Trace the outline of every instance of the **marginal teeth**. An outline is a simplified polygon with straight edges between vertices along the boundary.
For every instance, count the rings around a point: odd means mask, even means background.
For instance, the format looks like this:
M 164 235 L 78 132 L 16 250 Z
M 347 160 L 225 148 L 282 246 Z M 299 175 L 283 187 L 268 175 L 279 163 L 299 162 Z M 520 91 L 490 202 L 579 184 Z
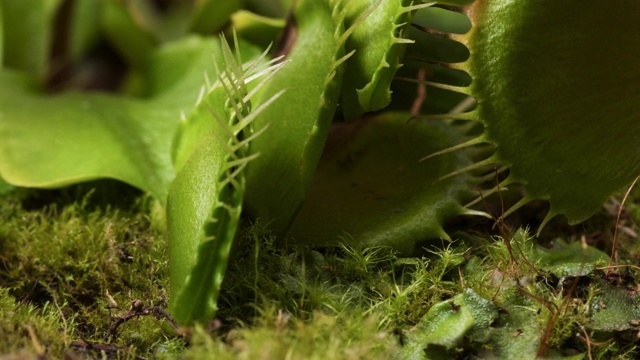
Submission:
M 503 1 L 479 1 L 461 10 L 474 20 L 473 29 L 465 35 L 451 35 L 448 39 L 422 32 L 407 52 L 408 59 L 419 59 L 424 62 L 436 60 L 446 64 L 429 64 L 430 68 L 441 70 L 438 80 L 425 79 L 430 105 L 437 104 L 440 90 L 456 91 L 477 99 L 476 108 L 454 117 L 477 121 L 485 127 L 484 134 L 467 144 L 484 142 L 494 146 L 494 153 L 480 163 L 503 164 L 509 166 L 509 175 L 503 182 L 489 190 L 487 194 L 501 191 L 510 183 L 522 184 L 528 192 L 514 205 L 505 211 L 503 216 L 507 216 L 531 200 L 549 201 L 550 208 L 538 231 L 555 215 L 564 214 L 571 224 L 583 221 L 596 211 L 607 197 L 632 181 L 640 170 L 639 160 L 619 156 L 640 145 L 636 132 L 640 95 L 626 80 L 640 73 L 634 64 L 638 54 L 628 50 L 640 48 L 638 37 L 621 37 L 620 34 L 636 33 L 640 3 L 626 4 L 624 8 L 605 2 L 595 2 L 579 8 L 566 3 L 549 0 L 532 2 Z M 431 8 L 419 13 L 414 19 L 418 25 L 413 30 L 428 27 L 428 14 L 444 10 Z M 407 61 L 405 68 L 399 71 L 401 80 L 407 80 L 420 64 Z M 466 71 L 474 81 L 469 84 L 458 84 L 452 69 Z M 444 29 L 442 23 L 433 26 L 440 31 L 464 34 L 464 29 Z M 463 53 L 455 49 L 464 44 L 471 58 L 463 61 L 459 58 Z M 462 144 L 433 154 L 429 158 L 468 146 Z M 437 44 L 438 54 L 426 51 L 428 43 Z M 545 37 L 549 33 L 566 34 L 561 37 Z M 443 115 L 424 116 L 429 119 L 447 118 Z M 594 71 L 606 63 L 608 71 Z M 588 25 L 596 22 L 602 26 L 595 28 Z M 451 174 L 466 171 L 461 169 Z
M 457 128 L 443 123 L 411 120 L 411 114 L 403 112 L 382 112 L 348 124 L 342 123 L 334 125 L 309 195 L 298 216 L 292 230 L 294 241 L 315 246 L 335 246 L 339 240 L 350 245 L 368 246 L 387 245 L 404 254 L 412 254 L 420 240 L 433 239 L 450 239 L 441 226 L 444 219 L 465 214 L 489 216 L 482 213 L 463 208 L 461 204 L 474 197 L 470 190 L 476 183 L 475 177 L 468 173 L 437 182 L 438 177 L 454 171 L 459 164 L 471 164 L 473 151 L 465 150 L 446 154 L 427 163 L 421 163 L 417 161 L 425 147 L 435 149 L 452 145 L 464 138 Z
M 348 29 L 343 36 L 347 52 L 355 49 L 355 53 L 347 62 L 347 68 L 358 69 L 358 71 L 346 71 L 342 89 L 342 103 L 343 117 L 348 121 L 353 121 L 365 113 L 380 110 L 388 106 L 391 102 L 391 82 L 395 74 L 402 66 L 403 56 L 406 46 L 413 43 L 413 39 L 405 36 L 414 13 L 433 5 L 433 3 L 422 3 L 414 4 L 410 1 L 368 1 L 356 2 L 346 15 L 346 22 Z M 372 31 L 376 31 L 376 36 L 371 36 Z
M 250 129 L 257 115 L 273 104 L 285 91 L 281 90 L 252 110 L 252 95 L 247 84 L 252 80 L 268 81 L 284 64 L 267 63 L 266 69 L 255 60 L 250 64 L 241 65 L 240 51 L 237 47 L 235 57 L 225 40 L 221 38 L 224 67 L 216 67 L 217 78 L 214 84 L 205 78 L 206 85 L 200 93 L 196 108 L 180 126 L 174 147 L 173 159 L 177 174 L 169 193 L 171 205 L 167 210 L 170 247 L 173 257 L 190 260 L 172 262 L 172 279 L 172 313 L 179 322 L 187 324 L 210 319 L 217 309 L 216 303 L 230 248 L 238 226 L 245 190 L 244 172 L 248 164 L 258 157 L 257 153 L 249 154 L 250 144 L 266 131 L 266 126 L 257 131 Z M 204 220 L 201 212 L 208 211 Z

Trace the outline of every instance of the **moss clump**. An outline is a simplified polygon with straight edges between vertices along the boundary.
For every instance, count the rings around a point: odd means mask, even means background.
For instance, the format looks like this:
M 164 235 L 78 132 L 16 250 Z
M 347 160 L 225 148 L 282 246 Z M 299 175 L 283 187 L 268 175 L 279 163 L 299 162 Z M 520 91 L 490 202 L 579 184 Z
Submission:
M 76 324 L 75 318 L 65 316 L 61 309 L 52 303 L 47 303 L 42 308 L 30 303 L 24 303 L 11 296 L 7 287 L 0 289 L 0 333 L 4 334 L 0 339 L 0 353 L 8 353 L 30 355 L 63 354 L 73 340 L 73 328 Z
M 634 274 L 604 275 L 600 268 L 607 256 L 594 249 L 580 250 L 580 243 L 549 242 L 550 250 L 539 247 L 525 231 L 503 234 L 510 239 L 511 249 L 504 240 L 472 237 L 432 248 L 420 258 L 400 258 L 388 247 L 362 248 L 354 247 L 285 249 L 274 245 L 275 239 L 260 222 L 243 225 L 221 293 L 218 317 L 207 325 L 178 333 L 167 320 L 137 314 L 114 330 L 114 323 L 125 317 L 135 299 L 142 301 L 140 313 L 151 315 L 166 307 L 165 293 L 168 282 L 166 238 L 150 224 L 148 203 L 130 198 L 127 203 L 104 205 L 99 193 L 76 193 L 66 190 L 50 199 L 41 200 L 42 193 L 20 191 L 5 195 L 0 202 L 0 334 L 0 353 L 30 356 L 61 357 L 65 354 L 97 355 L 101 351 L 112 358 L 201 358 L 205 355 L 223 359 L 277 358 L 310 359 L 323 357 L 389 359 L 406 349 L 420 357 L 438 353 L 444 356 L 504 357 L 516 353 L 534 359 L 539 348 L 554 356 L 559 348 L 576 354 L 587 352 L 586 343 L 576 336 L 583 325 L 594 342 L 603 343 L 612 335 L 592 324 L 598 296 L 609 287 L 630 295 L 637 284 Z M 635 356 L 633 324 L 628 330 L 614 332 L 617 342 L 590 349 L 597 356 Z M 459 334 L 446 342 L 442 332 L 429 331 L 429 319 L 436 318 Z M 578 274 L 586 271 L 575 288 L 570 290 Z M 468 314 L 461 323 L 458 310 Z
M 389 359 L 394 358 L 400 347 L 393 334 L 380 328 L 379 321 L 376 317 L 338 316 L 321 312 L 314 312 L 308 321 L 303 321 L 284 312 L 273 308 L 262 313 L 260 323 L 253 327 L 239 327 L 228 334 L 225 342 L 212 337 L 201 329 L 196 330 L 193 339 L 194 346 L 185 353 L 185 359 L 201 359 L 206 357 L 218 359 L 254 359 L 258 358 L 269 359 Z M 357 314 L 363 314 L 362 309 L 357 309 Z
M 57 356 L 76 348 L 80 351 L 88 350 L 84 341 L 94 344 L 109 344 L 121 354 L 153 353 L 155 343 L 164 337 L 175 337 L 175 332 L 168 326 L 160 325 L 155 319 L 148 317 L 121 327 L 106 339 L 113 317 L 124 315 L 132 300 L 140 299 L 147 305 L 165 306 L 165 293 L 168 281 L 166 241 L 163 235 L 151 226 L 147 213 L 147 204 L 139 200 L 131 209 L 125 210 L 109 205 L 102 207 L 91 201 L 91 193 L 86 194 L 83 201 L 69 203 L 53 202 L 42 206 L 32 193 L 22 192 L 4 196 L 0 204 L 0 304 L 0 333 L 6 334 L 0 338 L 0 353 L 20 353 Z

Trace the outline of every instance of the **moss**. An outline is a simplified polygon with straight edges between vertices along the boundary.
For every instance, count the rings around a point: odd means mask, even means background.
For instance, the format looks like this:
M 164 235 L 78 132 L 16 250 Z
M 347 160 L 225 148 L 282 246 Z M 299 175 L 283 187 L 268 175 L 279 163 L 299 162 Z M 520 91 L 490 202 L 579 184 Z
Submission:
M 238 236 L 221 294 L 218 317 L 205 327 L 176 331 L 167 319 L 151 316 L 151 308 L 166 309 L 168 272 L 165 235 L 154 226 L 148 215 L 152 204 L 135 193 L 111 203 L 98 186 L 96 191 L 76 188 L 57 193 L 20 191 L 5 195 L 0 202 L 0 329 L 0 354 L 59 357 L 65 354 L 97 355 L 100 347 L 112 358 L 222 358 L 337 358 L 393 358 L 407 339 L 414 337 L 430 308 L 456 302 L 469 288 L 499 313 L 495 321 L 467 333 L 456 347 L 444 352 L 452 356 L 485 356 L 536 350 L 550 322 L 552 330 L 546 341 L 547 347 L 585 353 L 587 344 L 574 335 L 588 324 L 593 301 L 604 280 L 621 289 L 634 287 L 634 273 L 605 276 L 597 270 L 584 277 L 571 294 L 567 292 L 574 278 L 560 279 L 547 269 L 548 256 L 525 230 L 510 235 L 516 263 L 512 263 L 506 242 L 501 238 L 473 237 L 428 248 L 423 258 L 400 258 L 388 247 L 280 248 L 261 222 L 243 225 L 243 233 Z M 614 333 L 617 342 L 591 348 L 594 357 L 635 357 L 632 330 Z M 134 316 L 112 331 L 113 322 L 126 315 L 135 299 L 141 300 L 149 316 Z M 613 334 L 586 328 L 593 342 L 604 342 Z M 559 318 L 552 320 L 554 309 L 561 309 Z M 517 330 L 527 330 L 527 338 Z M 525 257 L 536 269 L 526 265 Z
M 213 338 L 199 328 L 194 335 L 194 346 L 184 354 L 186 359 L 200 359 L 206 357 L 220 359 L 283 359 L 386 359 L 393 358 L 400 347 L 392 333 L 379 329 L 379 321 L 374 317 L 333 316 L 320 312 L 314 312 L 308 321 L 302 321 L 282 311 L 277 311 L 273 308 L 262 314 L 260 323 L 253 327 L 241 327 L 230 332 L 223 341 L 219 338 Z
M 77 320 L 72 316 L 65 316 L 60 307 L 48 302 L 44 307 L 38 307 L 32 304 L 18 301 L 10 295 L 8 288 L 0 288 L 0 333 L 6 334 L 0 338 L 0 348 L 3 353 L 18 353 L 36 355 L 44 355 L 48 353 L 63 354 L 73 339 L 73 328 Z
M 107 342 L 104 338 L 112 322 L 111 316 L 123 315 L 132 299 L 141 299 L 148 305 L 165 306 L 165 291 L 168 279 L 167 268 L 166 241 L 162 233 L 152 228 L 146 213 L 147 203 L 140 201 L 129 211 L 110 206 L 99 207 L 91 201 L 91 193 L 85 194 L 83 201 L 66 204 L 53 202 L 37 209 L 25 209 L 25 205 L 35 199 L 28 193 L 22 192 L 6 196 L 0 203 L 0 249 L 3 258 L 0 267 L 0 292 L 2 299 L 2 326 L 8 336 L 0 337 L 0 352 L 22 351 L 39 355 L 43 350 L 46 354 L 57 356 L 76 347 L 74 342 L 85 340 L 91 343 L 102 344 Z M 142 349 L 152 349 L 158 338 L 175 336 L 175 332 L 151 318 L 145 318 L 122 327 L 116 334 L 115 344 L 129 353 L 138 353 Z

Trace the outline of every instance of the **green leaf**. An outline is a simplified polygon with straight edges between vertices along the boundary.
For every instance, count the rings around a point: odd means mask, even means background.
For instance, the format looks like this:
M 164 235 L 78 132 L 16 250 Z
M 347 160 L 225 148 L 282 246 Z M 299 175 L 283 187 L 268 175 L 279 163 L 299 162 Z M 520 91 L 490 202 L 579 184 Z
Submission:
M 544 322 L 548 317 L 548 312 L 543 310 L 540 315 L 536 313 L 541 305 L 534 302 L 516 292 L 514 293 L 509 293 L 502 300 L 501 307 L 505 308 L 507 311 L 501 314 L 498 321 L 503 325 L 496 328 L 493 333 L 490 342 L 492 346 L 492 353 L 494 358 L 499 359 L 537 359 L 537 354 L 544 331 Z
M 31 94 L 25 77 L 15 73 L 3 72 L 0 76 L 0 107 L 4 116 L 0 120 L 0 137 L 7 139 L 0 144 L 0 172 L 5 179 L 15 185 L 31 187 L 57 187 L 94 179 L 106 177 L 120 180 L 150 192 L 160 199 L 164 198 L 173 170 L 160 154 L 162 147 L 167 148 L 177 115 L 160 117 L 154 116 L 146 104 L 127 99 L 119 99 L 111 96 L 70 93 L 52 97 Z
M 251 111 L 251 91 L 256 85 L 248 85 L 251 76 L 271 73 L 282 65 L 275 65 L 265 70 L 262 58 L 254 59 L 251 65 L 242 66 L 239 60 L 235 60 L 225 41 L 223 47 L 224 64 L 216 82 L 209 88 L 188 118 L 180 124 L 174 143 L 172 156 L 177 172 L 177 176 L 171 186 L 167 203 L 171 282 L 171 314 L 182 324 L 209 321 L 217 310 L 217 299 L 240 217 L 245 188 L 244 167 L 256 156 L 247 156 L 249 143 L 260 133 L 252 134 L 249 127 L 259 113 L 280 95 L 275 95 L 271 100 Z
M 230 249 L 237 227 L 240 215 L 243 192 L 243 183 L 237 188 L 221 186 L 221 177 L 230 170 L 225 159 L 229 156 L 223 144 L 216 140 L 213 132 L 218 132 L 218 136 L 224 134 L 212 120 L 212 125 L 183 166 L 172 185 L 168 200 L 167 209 L 168 226 L 170 245 L 169 249 L 171 265 L 171 313 L 178 322 L 185 324 L 210 320 L 217 310 L 217 298 L 226 267 Z M 208 104 L 211 99 L 206 99 L 202 104 Z
M 461 38 L 473 54 L 467 63 L 460 65 L 472 75 L 473 82 L 467 92 L 478 100 L 477 110 L 466 117 L 480 120 L 485 126 L 485 133 L 478 139 L 495 145 L 495 155 L 486 162 L 509 165 L 509 176 L 501 186 L 519 182 L 526 186 L 527 194 L 509 213 L 530 200 L 539 199 L 549 201 L 550 210 L 543 224 L 555 215 L 564 214 L 571 224 L 585 220 L 593 214 L 610 195 L 628 185 L 640 172 L 640 128 L 638 124 L 640 95 L 635 82 L 628 80 L 640 77 L 640 69 L 635 64 L 640 54 L 640 37 L 631 35 L 640 32 L 640 2 L 612 1 L 592 1 L 577 7 L 571 2 L 550 0 L 532 1 L 501 0 L 497 1 L 477 1 L 467 10 L 473 24 L 472 32 Z
M 102 1 L 101 17 L 100 21 L 107 36 L 119 53 L 127 62 L 135 67 L 141 67 L 147 62 L 148 58 L 157 44 L 157 40 L 141 23 L 134 18 L 125 1 L 112 0 L 108 1 Z
M 597 295 L 592 298 L 590 304 L 591 322 L 587 324 L 590 329 L 605 331 L 620 331 L 638 327 L 633 325 L 631 321 L 637 321 L 640 317 L 640 298 L 637 294 L 633 295 L 626 289 L 612 286 L 602 280 L 596 282 L 598 290 Z
M 345 51 L 357 50 L 347 62 L 348 71 L 346 72 L 342 87 L 342 105 L 345 119 L 350 122 L 364 113 L 382 109 L 391 103 L 391 92 L 389 88 L 396 71 L 402 66 L 401 61 L 407 43 L 413 42 L 405 38 L 411 23 L 412 13 L 418 8 L 429 6 L 432 4 L 421 4 L 413 7 L 413 2 L 408 0 L 398 1 L 388 1 L 369 0 L 354 2 L 348 5 L 345 26 L 354 28 L 345 45 Z
M 406 335 L 406 342 L 401 355 L 402 359 L 441 359 L 448 358 L 446 350 L 452 350 L 461 343 L 466 334 L 473 330 L 478 331 L 486 329 L 499 316 L 495 305 L 479 296 L 472 289 L 466 289 L 464 293 L 458 295 L 451 299 L 435 304 L 413 329 Z
M 214 0 L 201 0 L 196 2 L 193 11 L 191 22 L 191 30 L 201 33 L 214 33 L 220 31 L 229 22 L 231 14 L 241 9 L 244 1 L 242 0 L 227 0 L 222 2 Z
M 216 140 L 216 133 L 224 134 L 223 124 L 218 123 L 210 111 L 215 111 L 218 116 L 228 120 L 229 114 L 224 106 L 227 94 L 219 87 L 204 98 L 182 126 L 188 126 L 187 131 L 197 136 L 189 148 L 182 146 L 183 160 L 177 164 L 178 173 L 171 186 L 167 202 L 167 226 L 168 230 L 171 279 L 171 313 L 181 322 L 192 322 L 195 308 L 199 308 L 204 317 L 212 316 L 215 311 L 215 298 L 212 305 L 193 304 L 205 297 L 201 294 L 191 294 L 195 298 L 189 299 L 181 295 L 187 283 L 200 279 L 206 279 L 216 272 L 210 268 L 205 270 L 192 280 L 191 275 L 198 262 L 198 253 L 206 254 L 210 258 L 217 253 L 210 247 L 215 247 L 216 243 L 229 242 L 229 236 L 208 241 L 207 245 L 203 244 L 205 240 L 204 224 L 213 216 L 212 211 L 218 204 L 217 197 L 220 190 L 218 183 L 224 167 L 224 159 L 227 154 L 224 143 Z M 206 293 L 210 293 L 209 281 L 202 290 Z M 205 261 L 200 267 L 208 267 Z M 221 256 L 218 250 L 216 258 Z M 233 233 L 229 234 L 233 239 Z M 225 224 L 227 229 L 229 224 Z
M 260 104 L 282 90 L 287 89 L 281 100 L 267 109 L 256 121 L 256 128 L 270 127 L 270 136 L 257 138 L 252 144 L 252 152 L 260 153 L 260 157 L 250 164 L 247 170 L 247 209 L 255 216 L 261 218 L 269 224 L 274 233 L 282 235 L 288 231 L 307 194 L 325 143 L 338 100 L 341 77 L 341 58 L 343 54 L 343 45 L 339 37 L 342 33 L 342 23 L 339 6 L 332 8 L 327 0 L 299 0 L 294 15 L 297 28 L 293 46 L 287 58 L 291 62 L 270 80 L 255 100 L 255 104 Z
M 466 34 L 471 28 L 471 22 L 466 15 L 437 7 L 429 7 L 416 11 L 412 19 L 412 23 L 419 26 L 445 32 L 457 34 Z
M 240 10 L 232 15 L 231 18 L 233 28 L 237 31 L 238 36 L 261 47 L 267 47 L 274 41 L 283 30 L 286 24 L 283 19 L 275 18 L 270 18 L 258 15 L 254 13 L 244 10 Z
M 48 69 L 48 63 L 53 36 L 53 22 L 56 11 L 61 0 L 1 0 L 0 4 L 2 8 L 2 23 L 4 36 L 3 41 L 3 64 L 7 67 L 28 72 L 39 79 L 43 79 Z
M 164 203 L 174 172 L 170 157 L 171 142 L 182 111 L 189 113 L 197 98 L 205 70 L 212 72 L 211 50 L 221 62 L 219 42 L 194 38 L 188 38 L 161 48 L 147 65 L 151 95 L 150 99 L 137 99 L 100 94 L 65 93 L 52 96 L 37 93 L 25 75 L 7 71 L 0 73 L 0 110 L 0 137 L 7 140 L 0 143 L 0 173 L 9 183 L 20 186 L 50 188 L 105 177 L 123 181 L 151 193 Z M 255 54 L 255 49 L 244 47 Z
M 590 246 L 584 250 L 580 241 L 576 241 L 568 245 L 560 239 L 556 239 L 552 248 L 548 249 L 538 246 L 535 247 L 534 253 L 531 258 L 536 260 L 541 267 L 559 277 L 570 276 L 581 276 L 589 274 L 593 271 L 596 266 L 605 265 L 609 258 L 606 254 Z
M 296 242 L 314 246 L 334 246 L 341 242 L 365 246 L 389 245 L 404 255 L 410 255 L 429 239 L 449 238 L 441 227 L 444 220 L 469 212 L 460 205 L 473 196 L 470 189 L 475 180 L 467 174 L 438 181 L 440 177 L 449 173 L 459 166 L 471 163 L 470 151 L 436 157 L 420 162 L 424 155 L 459 142 L 464 138 L 460 130 L 442 123 L 412 120 L 409 113 L 383 113 L 375 117 L 366 118 L 351 124 L 335 124 L 332 129 L 309 195 L 292 229 L 292 235 Z
M 260 0 L 246 0 L 247 4 L 247 7 L 256 13 L 265 16 L 277 18 L 285 18 L 288 12 L 291 8 L 294 3 L 295 5 L 295 0 L 272 0 L 268 1 Z
M 101 5 L 103 1 L 99 0 L 77 0 L 72 2 L 71 9 L 68 39 L 68 48 L 69 54 L 72 60 L 79 60 L 94 44 L 100 34 L 100 22 L 95 20 L 100 16 Z

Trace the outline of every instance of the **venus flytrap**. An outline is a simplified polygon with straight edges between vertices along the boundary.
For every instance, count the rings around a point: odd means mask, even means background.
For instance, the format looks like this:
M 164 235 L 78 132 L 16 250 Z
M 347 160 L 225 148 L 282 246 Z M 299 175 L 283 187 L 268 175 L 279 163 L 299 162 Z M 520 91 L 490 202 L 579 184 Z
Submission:
M 144 17 L 140 16 L 135 17 L 131 10 L 132 7 L 143 5 L 148 5 L 143 2 L 131 3 L 116 1 L 103 2 L 100 12 L 102 27 L 111 42 L 123 58 L 131 65 L 138 68 L 143 67 L 147 58 L 155 48 L 158 40 L 150 29 L 144 23 Z
M 269 135 L 255 139 L 252 144 L 252 150 L 262 155 L 249 165 L 247 171 L 247 208 L 251 214 L 268 222 L 275 234 L 284 235 L 289 229 L 307 194 L 321 154 L 338 101 L 343 63 L 350 54 L 344 55 L 344 44 L 350 32 L 344 30 L 343 23 L 346 10 L 344 1 L 326 0 L 299 0 L 293 12 L 295 32 L 291 33 L 293 45 L 286 57 L 290 63 L 269 81 L 256 97 L 255 104 L 263 103 L 283 89 L 287 89 L 281 100 L 264 111 L 254 122 L 257 130 L 269 123 Z
M 171 186 L 167 203 L 167 210 L 171 265 L 171 312 L 178 321 L 184 324 L 205 321 L 213 317 L 217 308 L 217 298 L 226 267 L 230 249 L 239 223 L 245 189 L 244 168 L 260 154 L 248 154 L 249 146 L 266 128 L 252 133 L 251 127 L 254 120 L 282 94 L 283 90 L 253 109 L 251 97 L 262 86 L 282 67 L 283 63 L 273 65 L 265 70 L 261 67 L 266 51 L 251 63 L 243 65 L 237 48 L 238 60 L 234 59 L 231 50 L 223 39 L 224 68 L 218 71 L 217 81 L 206 89 L 206 94 L 201 95 L 195 110 L 181 124 L 174 143 L 173 158 L 177 171 L 176 177 Z M 249 87 L 248 82 L 263 78 L 259 85 Z
M 420 163 L 425 148 L 437 149 L 445 144 L 456 144 L 466 137 L 458 128 L 439 123 L 411 120 L 412 115 L 406 112 L 386 112 L 373 117 L 367 117 L 350 124 L 337 124 L 333 126 L 313 183 L 309 196 L 293 226 L 292 234 L 295 241 L 314 246 L 332 246 L 339 242 L 361 246 L 390 246 L 404 256 L 412 254 L 433 239 L 450 239 L 441 226 L 445 220 L 460 215 L 477 215 L 482 214 L 465 208 L 461 205 L 475 196 L 469 189 L 480 180 L 469 174 L 438 181 L 440 177 L 454 171 L 459 164 L 472 164 L 474 155 L 473 151 L 464 151 Z
M 428 147 L 435 151 L 444 143 L 455 144 L 466 137 L 459 127 L 412 123 L 410 114 L 403 112 L 389 112 L 373 117 L 364 117 L 352 125 L 334 124 L 308 198 L 292 228 L 293 241 L 314 246 L 333 246 L 340 242 L 371 246 L 388 245 L 405 255 L 411 254 L 432 239 L 450 239 L 442 227 L 443 221 L 459 215 L 487 215 L 461 206 L 473 197 L 468 189 L 481 181 L 476 176 L 465 175 L 454 181 L 442 178 L 462 164 L 472 165 L 481 154 L 474 150 L 462 152 L 459 157 L 419 163 L 420 155 L 413 150 Z M 365 112 L 387 106 L 390 99 L 389 83 L 401 64 L 404 46 L 408 44 L 409 49 L 423 45 L 401 37 L 408 32 L 406 21 L 412 18 L 412 13 L 427 10 L 433 3 L 403 6 L 402 2 L 384 2 L 365 1 L 349 4 L 347 18 L 354 30 L 347 40 L 346 46 L 354 47 L 355 53 L 348 61 L 342 89 L 343 109 L 348 120 Z M 427 53 L 416 58 L 406 58 L 412 65 L 419 61 L 440 60 Z M 462 52 L 462 60 L 468 53 Z M 453 53 L 459 56 L 456 48 Z
M 212 74 L 211 53 L 218 62 L 223 58 L 220 42 L 191 37 L 160 47 L 148 60 L 145 71 L 150 96 L 146 99 L 91 93 L 66 92 L 54 95 L 43 94 L 28 75 L 8 70 L 0 71 L 0 107 L 2 114 L 0 121 L 0 175 L 11 184 L 27 187 L 52 188 L 102 178 L 111 178 L 125 182 L 150 193 L 163 204 L 166 200 L 169 185 L 175 174 L 170 157 L 171 142 L 181 112 L 190 112 L 203 80 L 204 71 Z M 254 48 L 243 43 L 240 47 L 248 57 L 255 57 L 260 53 Z
M 54 96 L 43 94 L 35 83 L 43 64 L 20 64 L 32 71 L 32 76 L 4 68 L 0 73 L 0 173 L 11 185 L 50 188 L 106 177 L 128 182 L 166 203 L 171 262 L 171 312 L 183 325 L 206 321 L 216 313 L 219 290 L 242 212 L 266 222 L 282 240 L 291 228 L 295 241 L 313 246 L 334 246 L 342 241 L 357 246 L 391 246 L 404 255 L 411 255 L 431 238 L 449 239 L 441 224 L 456 215 L 479 214 L 461 206 L 474 195 L 468 190 L 481 180 L 469 171 L 497 163 L 509 166 L 509 177 L 493 191 L 515 182 L 527 185 L 527 196 L 505 215 L 531 199 L 551 200 L 549 217 L 564 213 L 572 223 L 586 218 L 605 198 L 638 174 L 638 126 L 634 126 L 636 94 L 633 80 L 639 72 L 631 65 L 640 54 L 636 34 L 640 32 L 636 20 L 640 5 L 613 6 L 602 0 L 577 8 L 574 3 L 545 0 L 527 2 L 510 0 L 479 1 L 464 9 L 475 25 L 470 33 L 447 38 L 429 27 L 428 20 L 409 29 L 411 19 L 421 22 L 432 4 L 385 0 L 297 0 L 285 40 L 286 67 L 236 38 L 236 59 L 225 41 L 189 38 L 159 47 L 122 12 L 123 4 L 116 4 L 107 30 L 145 80 L 146 97 L 65 92 Z M 427 100 L 448 111 L 451 91 L 473 96 L 479 105 L 470 112 L 432 115 L 431 119 L 448 119 L 436 124 L 411 117 L 404 105 L 391 104 L 404 111 L 367 115 L 349 124 L 331 124 L 340 100 L 345 119 L 354 120 L 366 112 L 379 110 L 390 104 L 389 84 L 396 72 L 413 86 L 401 86 L 415 98 L 415 83 L 428 86 Z M 471 140 L 450 119 L 473 120 L 485 125 L 485 133 Z M 486 143 L 495 146 L 495 155 L 480 161 L 472 146 Z M 283 24 L 253 21 L 257 28 L 276 30 Z M 607 40 L 628 33 L 626 48 Z M 207 84 L 194 106 L 204 71 Z M 15 44 L 5 41 L 2 48 L 5 59 Z M 425 80 L 413 78 L 419 68 L 427 68 Z M 465 5 L 468 1 L 449 0 L 446 4 Z M 621 66 L 601 65 L 614 58 Z M 558 37 L 539 36 L 552 30 Z M 130 28 L 114 26 L 123 20 Z M 0 3 L 7 14 L 7 0 Z M 430 152 L 437 156 L 419 159 Z
M 230 15 L 241 8 L 242 0 L 230 0 L 222 2 L 207 0 L 202 0 L 194 2 L 170 2 L 165 4 L 164 9 L 160 10 L 154 1 L 147 0 L 133 1 L 98 1 L 98 13 L 101 19 L 100 26 L 119 53 L 127 60 L 130 65 L 140 68 L 144 66 L 145 60 L 157 45 L 177 40 L 185 36 L 189 33 L 208 34 L 214 34 L 224 29 Z M 81 3 L 91 3 L 97 0 L 81 1 Z
M 471 78 L 466 72 L 452 68 L 449 64 L 467 60 L 469 56 L 468 48 L 458 42 L 449 39 L 449 34 L 466 34 L 472 26 L 466 15 L 440 7 L 432 6 L 416 12 L 406 37 L 414 42 L 408 45 L 403 60 L 404 66 L 399 69 L 391 88 L 395 95 L 393 105 L 402 109 L 411 107 L 413 112 L 420 113 L 421 117 L 427 114 L 443 114 L 448 113 L 466 100 L 467 96 L 451 90 L 447 85 L 451 85 L 463 87 L 471 84 Z M 418 107 L 413 102 L 415 95 L 415 83 L 425 85 L 425 101 Z
M 240 10 L 231 15 L 231 21 L 233 27 L 240 37 L 261 47 L 266 47 L 273 42 L 273 40 L 278 38 L 279 34 L 284 30 L 286 23 L 285 19 L 275 18 L 270 18 L 256 14 L 252 12 L 244 10 Z
M 15 1 L 3 0 L 0 3 L 0 26 L 4 29 L 0 31 L 4 35 L 0 43 L 3 49 L 0 53 L 0 64 L 13 68 L 33 73 L 38 79 L 43 79 L 47 72 L 49 52 L 53 40 L 51 36 L 55 12 L 61 4 L 61 0 L 52 0 L 48 1 L 38 0 Z
M 342 89 L 342 107 L 345 119 L 351 122 L 365 113 L 382 109 L 391 103 L 391 97 L 390 84 L 396 72 L 402 65 L 402 60 L 406 45 L 414 42 L 406 37 L 407 33 L 411 24 L 412 14 L 417 10 L 431 6 L 435 2 L 414 4 L 410 0 L 393 1 L 367 0 L 369 1 L 355 1 L 347 8 L 346 27 L 353 26 L 354 30 L 347 40 L 345 46 L 347 51 L 355 50 L 354 55 L 346 62 L 349 69 L 345 74 Z
M 477 108 L 456 118 L 481 122 L 485 129 L 482 135 L 451 150 L 486 142 L 495 147 L 495 154 L 470 168 L 493 164 L 503 164 L 509 166 L 509 176 L 493 191 L 514 183 L 524 184 L 528 192 L 519 202 L 505 212 L 505 217 L 532 199 L 549 200 L 550 209 L 540 228 L 556 215 L 565 215 L 572 225 L 590 217 L 611 194 L 629 184 L 640 172 L 639 128 L 637 124 L 639 95 L 635 81 L 640 73 L 635 63 L 640 53 L 639 23 L 640 3 L 624 1 L 593 1 L 579 5 L 569 1 L 527 1 L 496 0 L 492 1 L 477 1 L 464 9 L 474 25 L 468 34 L 451 36 L 463 43 L 472 54 L 467 61 L 451 66 L 468 72 L 474 80 L 468 88 L 454 87 L 448 88 L 474 96 L 478 103 Z
M 252 133 L 249 128 L 254 119 L 280 95 L 281 90 L 252 110 L 251 99 L 259 88 L 276 73 L 281 64 L 267 68 L 266 51 L 259 57 L 257 51 L 236 39 L 236 62 L 224 40 L 217 42 L 191 38 L 162 48 L 151 57 L 146 70 L 150 99 L 143 100 L 99 94 L 84 94 L 68 92 L 53 96 L 39 94 L 29 87 L 29 79 L 26 75 L 6 70 L 2 72 L 0 133 L 4 139 L 0 144 L 0 174 L 13 185 L 36 187 L 55 187 L 106 177 L 123 181 L 150 193 L 163 204 L 168 201 L 167 212 L 170 241 L 172 292 L 171 304 L 176 317 L 182 324 L 205 320 L 213 316 L 217 294 L 224 272 L 229 249 L 239 220 L 244 189 L 243 171 L 248 161 L 257 156 L 247 154 L 249 142 L 266 128 Z M 218 75 L 216 82 L 204 89 L 194 109 L 175 135 L 179 110 L 187 111 L 194 106 L 185 104 L 187 97 L 196 95 L 194 84 L 202 82 L 202 77 L 211 78 L 204 69 L 211 67 L 211 49 Z M 244 66 L 240 64 L 241 53 L 253 60 Z M 263 83 L 256 85 L 247 84 L 261 79 Z M 174 137 L 173 151 L 170 144 Z

